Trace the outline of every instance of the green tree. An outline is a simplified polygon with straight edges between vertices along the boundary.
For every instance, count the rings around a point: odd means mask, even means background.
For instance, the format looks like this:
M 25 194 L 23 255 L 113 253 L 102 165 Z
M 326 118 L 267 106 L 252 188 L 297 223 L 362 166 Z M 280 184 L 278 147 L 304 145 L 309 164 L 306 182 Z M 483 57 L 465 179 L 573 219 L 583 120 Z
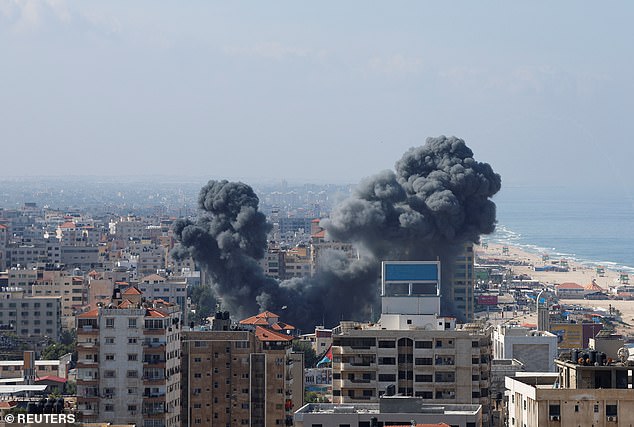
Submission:
M 42 350 L 41 355 L 42 360 L 57 360 L 62 356 L 68 353 L 73 353 L 75 350 L 75 343 L 67 344 L 57 343 L 53 343 L 48 346 Z
M 316 353 L 312 347 L 311 343 L 307 341 L 301 341 L 297 340 L 293 344 L 292 350 L 298 352 L 304 352 L 305 368 L 313 368 L 319 362 L 318 357 Z
M 217 301 L 210 286 L 206 285 L 201 285 L 192 288 L 190 299 L 195 306 L 196 313 L 191 317 L 196 323 L 200 323 L 206 318 L 213 314 L 214 314 Z

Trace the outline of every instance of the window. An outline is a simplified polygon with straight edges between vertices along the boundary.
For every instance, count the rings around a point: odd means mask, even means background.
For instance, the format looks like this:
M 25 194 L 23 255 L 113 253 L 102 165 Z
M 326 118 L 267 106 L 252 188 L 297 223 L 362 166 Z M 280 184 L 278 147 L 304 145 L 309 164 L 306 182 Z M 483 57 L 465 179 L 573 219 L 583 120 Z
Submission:
M 106 318 L 106 328 L 114 328 L 114 318 Z
M 128 370 L 127 373 L 127 378 L 138 378 L 138 371 L 134 370 Z
M 549 404 L 549 416 L 559 416 L 561 415 L 561 411 L 560 406 L 559 404 L 553 405 L 555 404 L 551 404 L 550 406 Z
M 116 374 L 114 370 L 108 370 L 104 371 L 104 377 L 107 378 L 115 378 L 116 376 Z
M 128 338 L 128 344 L 137 344 L 138 340 L 136 337 L 130 337 L 132 338 Z
M 137 319 L 135 318 L 129 318 L 128 327 L 131 328 L 136 328 L 137 326 Z
M 116 360 L 115 359 L 115 355 L 113 354 L 106 354 L 105 356 L 105 360 L 110 361 Z
M 396 375 L 394 374 L 379 374 L 378 376 L 378 380 L 381 382 L 397 381 L 396 380 Z
M 415 348 L 419 349 L 428 348 L 432 348 L 432 341 L 416 341 L 415 344 Z
M 104 410 L 107 412 L 113 412 L 114 410 L 114 405 L 110 404 L 106 404 Z
M 137 361 L 138 359 L 138 355 L 136 354 L 128 354 L 128 361 Z
M 381 348 L 395 348 L 395 341 L 391 340 L 387 341 L 383 341 L 381 339 L 378 343 L 378 347 Z
M 115 338 L 113 337 L 106 337 L 105 339 L 105 343 L 108 344 L 114 344 L 115 342 Z
M 606 404 L 606 416 L 617 416 L 617 405 L 615 404 Z

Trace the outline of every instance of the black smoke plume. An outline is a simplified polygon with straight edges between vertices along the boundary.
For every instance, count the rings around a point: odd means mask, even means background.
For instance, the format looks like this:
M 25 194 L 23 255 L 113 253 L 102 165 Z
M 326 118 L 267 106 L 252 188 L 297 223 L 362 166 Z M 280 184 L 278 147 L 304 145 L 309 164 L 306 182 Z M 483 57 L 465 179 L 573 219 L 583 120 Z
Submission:
M 451 277 L 454 258 L 467 242 L 478 242 L 481 234 L 488 234 L 494 231 L 496 220 L 495 204 L 489 199 L 501 189 L 501 177 L 494 172 L 489 164 L 475 161 L 472 152 L 460 138 L 442 136 L 437 138 L 428 138 L 424 146 L 409 149 L 396 164 L 396 172 L 386 171 L 363 181 L 356 190 L 354 195 L 336 208 L 329 220 L 322 221 L 329 235 L 336 240 L 351 241 L 364 246 L 378 260 L 441 260 L 442 276 L 446 279 Z M 449 289 L 443 288 L 443 315 L 460 315 L 452 309 Z M 449 281 L 444 279 L 443 284 L 447 285 Z
M 379 277 L 376 263 L 365 260 L 350 262 L 343 254 L 332 252 L 325 254 L 320 269 L 313 278 L 294 279 L 280 282 L 264 274 L 258 262 L 264 255 L 267 245 L 267 235 L 271 228 L 265 217 L 258 209 L 259 200 L 250 186 L 242 183 L 223 181 L 211 181 L 201 189 L 198 202 L 200 212 L 196 221 L 178 220 L 173 228 L 180 244 L 172 253 L 175 258 L 183 258 L 189 255 L 202 264 L 211 278 L 213 291 L 221 300 L 224 309 L 241 318 L 253 315 L 264 309 L 276 312 L 287 322 L 306 330 L 324 322 L 329 325 L 335 325 L 340 319 L 368 319 L 371 308 L 376 302 L 378 288 L 367 289 Z
M 352 261 L 340 253 L 329 253 L 320 260 L 320 269 L 314 277 L 281 281 L 265 276 L 257 261 L 265 254 L 270 227 L 258 207 L 259 199 L 247 184 L 222 181 L 210 181 L 201 191 L 199 198 L 200 213 L 196 221 L 179 220 L 174 228 L 180 244 L 173 253 L 178 258 L 190 254 L 205 267 L 212 279 L 214 292 L 221 298 L 224 308 L 239 316 L 250 316 L 263 309 L 273 310 L 286 321 L 306 330 L 320 323 L 332 326 L 342 319 L 367 320 L 378 301 L 378 278 L 381 260 L 442 260 L 444 278 L 448 276 L 454 256 L 465 242 L 477 242 L 481 234 L 491 233 L 495 226 L 495 204 L 489 199 L 500 190 L 501 180 L 488 164 L 475 161 L 472 152 L 461 139 L 443 137 L 427 139 L 425 146 L 410 149 L 396 164 L 396 173 L 387 170 L 361 182 L 354 195 L 335 209 L 330 219 L 322 221 L 328 235 L 335 240 L 355 243 L 365 249 L 366 255 Z M 453 314 L 451 305 L 444 302 L 445 315 Z

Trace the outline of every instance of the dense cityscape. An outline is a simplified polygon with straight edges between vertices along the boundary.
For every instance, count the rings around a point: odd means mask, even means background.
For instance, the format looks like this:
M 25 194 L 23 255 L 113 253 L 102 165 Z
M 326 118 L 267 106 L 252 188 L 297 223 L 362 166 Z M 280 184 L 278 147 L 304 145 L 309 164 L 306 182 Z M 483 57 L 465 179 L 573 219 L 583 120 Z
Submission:
M 626 337 L 616 300 L 628 299 L 628 274 L 608 283 L 606 269 L 597 269 L 588 287 L 558 279 L 578 268 L 565 260 L 531 259 L 511 248 L 479 240 L 494 229 L 487 223 L 473 221 L 469 206 L 482 206 L 499 188 L 499 178 L 488 165 L 477 163 L 463 141 L 442 137 L 405 154 L 396 166 L 423 181 L 410 188 L 426 188 L 424 209 L 399 193 L 413 183 L 381 173 L 356 186 L 269 184 L 251 187 L 245 183 L 211 180 L 201 188 L 194 183 L 122 183 L 87 180 L 80 186 L 65 180 L 4 182 L 0 215 L 0 317 L 4 419 L 41 422 L 45 419 L 10 418 L 52 414 L 83 425 L 132 425 L 152 427 L 189 425 L 326 426 L 448 425 L 452 426 L 559 425 L 562 419 L 581 419 L 585 410 L 594 413 L 599 425 L 611 425 L 624 417 L 618 408 L 632 401 Z M 447 190 L 467 208 L 447 239 L 447 222 L 432 233 L 420 234 L 417 222 L 409 231 L 416 239 L 398 235 L 406 214 L 439 215 L 430 206 Z M 401 213 L 401 221 L 378 237 L 363 230 L 364 212 L 376 207 Z M 608 312 L 567 304 L 567 299 L 614 300 Z M 442 180 L 445 187 L 429 183 L 459 163 L 458 183 Z M 591 394 L 593 405 L 586 409 L 578 402 L 572 411 L 565 403 L 580 393 Z M 332 238 L 343 229 L 352 208 L 355 223 L 346 240 Z M 421 157 L 436 165 L 419 174 L 412 162 Z M 489 183 L 488 187 L 461 182 L 470 179 Z M 416 250 L 420 244 L 431 245 L 433 252 Z

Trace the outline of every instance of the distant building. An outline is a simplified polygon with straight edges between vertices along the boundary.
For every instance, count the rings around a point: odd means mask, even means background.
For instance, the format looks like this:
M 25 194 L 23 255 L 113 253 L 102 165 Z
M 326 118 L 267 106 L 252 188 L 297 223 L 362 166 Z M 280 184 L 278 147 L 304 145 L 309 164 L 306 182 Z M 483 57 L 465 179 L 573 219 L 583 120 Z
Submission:
M 474 283 L 475 283 L 473 243 L 468 243 L 463 245 L 463 251 L 456 256 L 452 270 L 452 277 L 446 279 L 452 284 L 443 288 L 443 292 L 449 292 L 444 296 L 448 301 L 452 301 L 454 313 L 463 321 L 468 322 L 473 321 L 474 317 Z
M 555 372 L 555 367 L 554 360 L 557 356 L 557 349 L 558 339 L 556 335 L 546 331 L 539 331 L 516 325 L 498 325 L 493 332 L 493 355 L 494 359 L 515 359 L 522 363 L 526 371 L 537 372 Z
M 562 283 L 555 286 L 555 295 L 560 299 L 582 299 L 586 293 L 586 289 L 582 286 L 576 283 L 566 282 L 567 283 Z
M 9 331 L 15 333 L 19 339 L 40 343 L 48 340 L 59 341 L 62 327 L 62 311 L 61 298 L 57 296 L 28 297 L 22 288 L 1 288 L 0 293 L 0 328 L 4 331 Z

